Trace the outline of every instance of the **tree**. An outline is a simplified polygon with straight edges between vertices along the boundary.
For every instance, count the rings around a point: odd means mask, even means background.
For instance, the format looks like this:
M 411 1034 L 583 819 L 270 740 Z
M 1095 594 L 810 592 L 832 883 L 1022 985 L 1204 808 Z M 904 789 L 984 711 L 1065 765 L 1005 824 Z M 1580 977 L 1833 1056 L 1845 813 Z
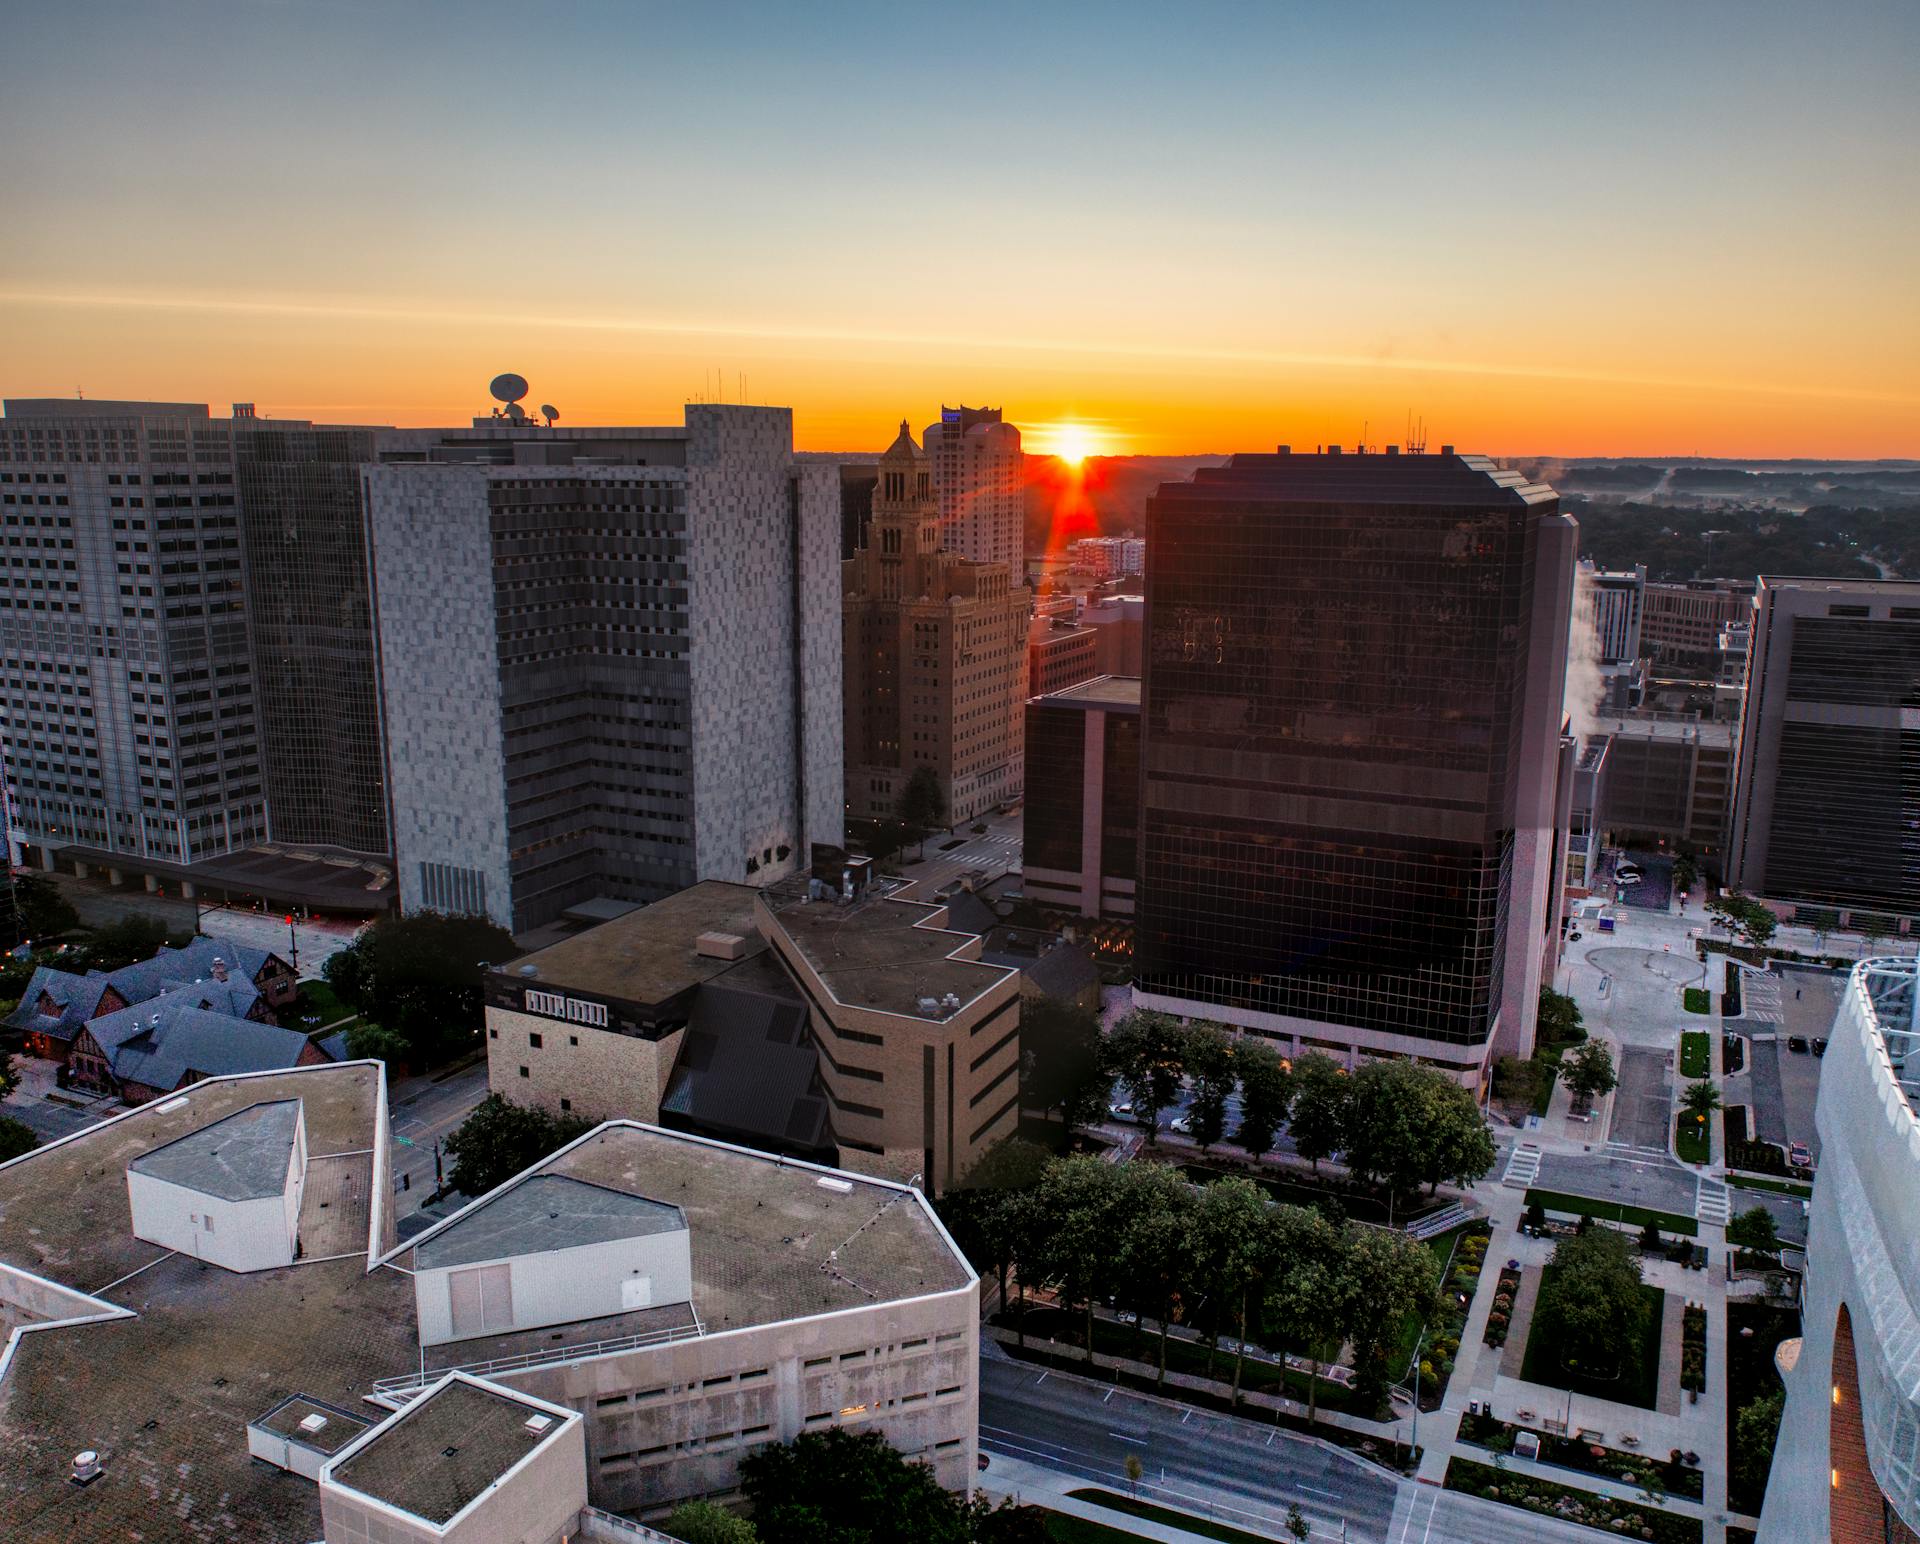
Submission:
M 355 1059 L 374 1059 L 395 1063 L 405 1063 L 411 1048 L 403 1037 L 384 1026 L 365 1019 L 359 1019 L 344 1032 L 348 1057 Z
M 975 1529 L 973 1512 L 961 1498 L 942 1489 L 929 1465 L 908 1462 L 876 1431 L 835 1428 L 799 1435 L 791 1444 L 763 1446 L 740 1461 L 740 1478 L 762 1544 L 889 1544 L 900 1538 L 930 1544 L 969 1544 Z
M 1104 1067 L 1102 1031 L 1098 1014 L 1090 1010 L 1049 996 L 1023 1000 L 1020 1010 L 1021 1095 L 1025 1106 L 1049 1112 L 1059 1110 L 1069 1131 L 1096 1122 L 1104 1112 L 1114 1078 Z
M 1544 1044 L 1562 1044 L 1585 1039 L 1581 1009 L 1571 996 L 1543 985 L 1539 997 L 1537 1039 Z
M 1561 1079 L 1578 1099 L 1589 1102 L 1610 1092 L 1617 1086 L 1617 1076 L 1611 1051 L 1603 1041 L 1588 1040 L 1566 1055 L 1561 1062 Z
M 18 1087 L 20 1080 L 18 1071 L 14 1064 L 12 1051 L 0 1046 L 0 1099 L 10 1096 Z
M 1035 1225 L 1028 1243 L 1023 1277 L 1030 1271 L 1037 1282 L 1052 1287 L 1067 1305 L 1082 1304 L 1085 1314 L 1085 1341 L 1090 1359 L 1093 1351 L 1093 1301 L 1113 1278 L 1112 1265 L 1124 1227 L 1127 1180 L 1120 1167 L 1090 1155 L 1076 1155 L 1050 1164 L 1035 1194 Z
M 1773 1256 L 1778 1254 L 1780 1243 L 1774 1217 L 1763 1205 L 1756 1205 L 1732 1217 L 1725 1230 L 1727 1240 L 1738 1248 L 1752 1252 Z
M 1243 1368 L 1246 1324 L 1253 1291 L 1270 1267 L 1272 1237 L 1269 1226 L 1269 1203 L 1258 1185 L 1245 1178 L 1228 1178 L 1202 1187 L 1195 1225 L 1196 1253 L 1200 1279 L 1212 1302 L 1209 1329 L 1208 1369 L 1211 1374 L 1222 1311 L 1231 1313 L 1237 1330 L 1232 1399 L 1237 1405 Z
M 1401 1233 L 1358 1224 L 1348 1224 L 1344 1254 L 1346 1269 L 1344 1331 L 1353 1348 L 1354 1393 L 1361 1412 L 1380 1411 L 1387 1403 L 1386 1355 L 1408 1314 L 1424 1315 L 1431 1310 L 1438 1281 L 1438 1266 L 1431 1249 Z
M 1877 945 L 1888 935 L 1887 919 L 1876 913 L 1855 914 L 1851 919 L 1855 930 L 1863 939 L 1865 957 L 1877 953 Z
M 916 841 L 923 852 L 925 835 L 945 824 L 947 812 L 946 800 L 937 775 L 931 766 L 923 764 L 914 768 L 899 796 L 896 808 L 897 817 L 909 838 Z
M 150 959 L 170 940 L 165 924 L 155 919 L 130 913 L 94 930 L 86 944 L 87 957 L 93 968 L 112 971 L 133 963 Z
M 1318 1371 L 1324 1348 L 1344 1337 L 1347 1292 L 1346 1235 L 1315 1208 L 1276 1206 L 1271 1222 L 1273 1262 L 1267 1280 L 1266 1312 L 1285 1326 L 1289 1339 L 1306 1353 L 1309 1363 L 1309 1422 L 1317 1418 Z
M 30 1126 L 12 1116 L 0 1115 L 0 1161 L 6 1161 L 32 1151 L 40 1145 L 40 1139 Z
M 1699 1121 L 1703 1121 L 1721 1107 L 1721 1097 L 1715 1085 L 1708 1078 L 1689 1082 L 1683 1091 L 1681 1101 L 1682 1110 Z
M 590 1123 L 575 1116 L 555 1117 L 540 1109 L 512 1104 L 497 1094 L 489 1094 L 443 1143 L 451 1163 L 446 1177 L 450 1187 L 470 1196 L 484 1195 L 590 1129 Z
M 12 873 L 9 888 L 0 891 L 0 938 L 7 949 L 24 942 L 43 942 L 80 927 L 78 914 L 48 876 L 24 871 Z
M 1136 1455 L 1131 1453 L 1125 1456 L 1124 1469 L 1128 1481 L 1130 1494 L 1137 1495 L 1137 1488 L 1144 1471 L 1144 1467 L 1140 1458 Z
M 1287 1531 L 1291 1538 L 1303 1544 L 1310 1538 L 1312 1527 L 1298 1503 L 1289 1503 L 1286 1524 Z
M 1190 1026 L 1182 1054 L 1184 1069 L 1191 1080 L 1192 1096 L 1188 1112 L 1191 1135 L 1203 1152 L 1219 1141 L 1224 1134 L 1226 1101 L 1235 1086 L 1235 1048 L 1218 1026 L 1203 1023 Z
M 1134 1307 L 1143 1317 L 1149 1314 L 1159 1322 L 1157 1387 L 1164 1387 L 1170 1324 L 1184 1306 L 1185 1295 L 1197 1278 L 1195 1222 L 1200 1200 L 1195 1188 L 1178 1171 L 1159 1163 L 1138 1162 L 1122 1165 L 1124 1191 L 1121 1231 L 1114 1268 L 1115 1279 L 1126 1284 Z
M 1002 1307 L 1006 1306 L 1009 1270 L 1021 1254 L 1034 1193 L 1051 1159 L 1045 1148 L 1011 1135 L 994 1143 L 937 1204 L 942 1218 L 976 1269 L 996 1271 Z
M 1355 1176 L 1387 1187 L 1390 1199 L 1424 1184 L 1437 1189 L 1438 1182 L 1471 1183 L 1492 1168 L 1495 1154 L 1490 1132 L 1472 1094 L 1440 1070 L 1399 1058 L 1366 1062 L 1351 1078 L 1344 1159 Z
M 1632 1371 L 1636 1366 L 1650 1309 L 1642 1287 L 1642 1265 L 1631 1240 L 1611 1227 L 1593 1227 L 1561 1240 L 1543 1277 L 1535 1317 L 1557 1346 L 1567 1370 Z
M 1106 1038 L 1106 1069 L 1125 1086 L 1134 1104 L 1136 1121 L 1144 1118 L 1152 1142 L 1157 1136 L 1159 1114 L 1178 1097 L 1186 1038 L 1179 1024 L 1167 1015 L 1138 1010 L 1126 1016 Z
M 1776 933 L 1778 925 L 1778 916 L 1761 902 L 1748 898 L 1741 912 L 1740 929 L 1742 935 L 1750 946 L 1756 949 L 1764 949 Z
M 1690 891 L 1698 881 L 1699 873 L 1696 861 L 1691 856 L 1681 855 L 1675 862 L 1673 873 L 1673 883 L 1676 890 Z
M 1317 1174 L 1318 1161 L 1341 1151 L 1346 1143 L 1351 1081 L 1343 1066 L 1322 1052 L 1309 1052 L 1294 1063 L 1294 1087 L 1289 1126 L 1295 1152 L 1310 1160 Z
M 435 1064 L 477 1043 L 484 1024 L 483 966 L 508 961 L 520 953 L 509 932 L 484 917 L 427 912 L 382 917 L 361 930 L 351 945 L 330 957 L 322 971 L 327 982 L 342 999 L 401 1038 L 408 1048 L 408 1060 L 419 1067 Z
M 1540 1061 L 1504 1055 L 1496 1060 L 1493 1078 L 1493 1092 L 1497 1098 L 1529 1106 L 1537 1099 L 1544 1070 Z
M 758 1535 L 752 1523 L 709 1501 L 685 1501 L 675 1508 L 664 1523 L 664 1531 L 684 1544 L 758 1544 Z
M 1235 1061 L 1241 1092 L 1241 1120 L 1233 1140 L 1256 1160 L 1272 1149 L 1279 1127 L 1286 1122 L 1292 1099 L 1292 1072 L 1275 1048 L 1245 1036 L 1236 1049 Z
M 1742 1406 L 1735 1417 L 1732 1447 L 1732 1477 L 1736 1494 L 1744 1494 L 1748 1504 L 1757 1507 L 1766 1490 L 1771 1460 L 1784 1407 L 1785 1390 L 1777 1389 Z

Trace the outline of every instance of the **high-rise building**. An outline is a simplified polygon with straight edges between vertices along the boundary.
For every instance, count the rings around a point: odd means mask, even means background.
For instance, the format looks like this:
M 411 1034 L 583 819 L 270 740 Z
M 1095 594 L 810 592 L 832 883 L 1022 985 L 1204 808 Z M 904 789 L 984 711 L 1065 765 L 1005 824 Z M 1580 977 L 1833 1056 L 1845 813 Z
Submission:
M 1022 877 L 1023 891 L 1035 902 L 1069 908 L 1086 917 L 1132 917 L 1135 907 L 1140 778 L 1140 680 L 1104 675 L 1031 700 L 1027 706 L 1025 831 Z
M 360 467 L 376 460 L 384 435 L 377 429 L 258 418 L 235 412 L 234 450 L 252 627 L 255 686 L 270 835 L 277 842 L 385 855 L 390 853 Z
M 1646 713 L 1598 718 L 1588 728 L 1588 743 L 1609 743 L 1605 762 L 1604 825 L 1622 836 L 1667 838 L 1706 853 L 1719 853 L 1724 838 L 1733 761 L 1733 726 L 1725 721 L 1677 718 Z
M 1025 485 L 1024 456 L 1019 429 L 1003 421 L 1001 409 L 942 407 L 941 421 L 925 428 L 923 439 L 941 526 L 941 546 L 975 562 L 1005 564 L 1015 585 L 1024 581 L 1024 531 Z
M 487 914 L 516 932 L 540 926 L 589 900 L 653 900 L 707 877 L 764 885 L 802 869 L 812 843 L 842 838 L 838 487 L 831 463 L 795 461 L 787 408 L 689 406 L 684 427 L 570 429 L 478 418 L 470 431 L 420 431 L 383 452 L 387 463 L 364 471 L 386 781 L 402 905 Z
M 1913 774 L 1920 750 L 1920 582 L 1762 577 L 1755 593 L 1726 865 L 1729 883 L 1775 901 L 1907 917 L 1920 916 L 1920 782 Z
M 1077 539 L 1068 543 L 1067 554 L 1070 566 L 1100 580 L 1141 575 L 1143 571 L 1145 556 L 1145 540 L 1129 534 L 1121 537 L 1098 537 Z
M 1495 1055 L 1531 1052 L 1544 957 L 1550 949 L 1563 696 L 1577 530 L 1549 489 L 1473 455 L 1290 455 L 1244 455 L 1159 490 L 1148 505 L 1147 630 L 1135 998 L 1141 1005 L 1230 1022 L 1297 1048 L 1421 1056 L 1475 1086 Z
M 1631 665 L 1641 657 L 1642 614 L 1647 575 L 1644 564 L 1631 571 L 1613 572 L 1598 570 L 1589 559 L 1581 562 L 1578 575 L 1576 620 L 1590 631 L 1598 664 L 1605 666 Z
M 263 839 L 266 827 L 230 425 L 200 404 L 28 399 L 6 401 L 0 436 L 0 705 L 10 814 L 9 857 L 53 868 L 58 860 L 146 874 L 148 883 Z
M 1643 650 L 1664 670 L 1710 673 L 1716 667 L 1719 634 L 1727 625 L 1747 620 L 1751 608 L 1754 585 L 1746 580 L 1699 580 L 1680 582 L 1647 582 L 1644 587 L 1641 632 Z
M 1002 562 L 970 559 L 942 548 L 943 525 L 927 462 L 904 423 L 880 464 L 866 548 L 844 565 L 844 693 L 846 813 L 854 819 L 890 817 L 915 768 L 930 767 L 939 782 L 951 823 L 970 820 L 1021 794 L 1023 719 L 1027 670 L 1026 634 L 1029 593 Z

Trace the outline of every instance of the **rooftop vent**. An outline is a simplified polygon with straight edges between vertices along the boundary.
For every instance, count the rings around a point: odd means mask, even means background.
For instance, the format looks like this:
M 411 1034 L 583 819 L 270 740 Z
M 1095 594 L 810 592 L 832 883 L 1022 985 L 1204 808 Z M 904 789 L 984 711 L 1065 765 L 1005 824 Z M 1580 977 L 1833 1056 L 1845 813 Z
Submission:
M 917 999 L 917 1008 L 921 1015 L 930 1017 L 938 1011 L 941 1005 L 939 998 L 923 996 Z
M 300 1430 L 309 1434 L 317 1433 L 325 1427 L 328 1423 L 327 1417 L 318 1413 L 309 1413 L 298 1422 Z
M 70 1478 L 75 1485 L 86 1486 L 103 1476 L 104 1470 L 99 1462 L 97 1452 L 93 1450 L 85 1450 L 75 1454 Z
M 524 1428 L 529 1434 L 538 1436 L 544 1433 L 553 1423 L 553 1417 L 542 1414 L 537 1414 L 530 1417 L 524 1424 Z
M 823 1175 L 817 1181 L 817 1187 L 843 1194 L 850 1194 L 854 1188 L 851 1182 L 831 1176 Z
M 189 1099 L 185 1096 L 180 1096 L 161 1103 L 155 1107 L 156 1113 L 168 1113 L 178 1110 L 187 1106 Z
M 746 940 L 742 935 L 715 930 L 701 933 L 695 940 L 695 952 L 699 957 L 729 961 L 735 961 L 743 958 L 746 951 Z
M 539 972 L 538 967 L 532 964 L 527 964 L 520 967 L 519 974 L 524 978 L 534 978 L 538 976 Z

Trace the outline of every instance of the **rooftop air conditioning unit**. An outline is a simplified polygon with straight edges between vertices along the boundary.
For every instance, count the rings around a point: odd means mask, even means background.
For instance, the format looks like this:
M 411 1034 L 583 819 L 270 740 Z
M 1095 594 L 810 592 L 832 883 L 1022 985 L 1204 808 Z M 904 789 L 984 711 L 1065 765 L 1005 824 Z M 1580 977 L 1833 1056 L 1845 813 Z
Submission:
M 83 1450 L 75 1455 L 70 1478 L 77 1485 L 86 1486 L 103 1476 L 104 1471 L 99 1462 L 97 1452 L 93 1450 Z
M 534 1414 L 524 1424 L 524 1429 L 531 1435 L 538 1436 L 544 1433 L 553 1423 L 553 1417 L 542 1414 Z
M 917 999 L 917 1008 L 923 1016 L 932 1016 L 940 1007 L 939 999 L 932 997 L 921 997 Z

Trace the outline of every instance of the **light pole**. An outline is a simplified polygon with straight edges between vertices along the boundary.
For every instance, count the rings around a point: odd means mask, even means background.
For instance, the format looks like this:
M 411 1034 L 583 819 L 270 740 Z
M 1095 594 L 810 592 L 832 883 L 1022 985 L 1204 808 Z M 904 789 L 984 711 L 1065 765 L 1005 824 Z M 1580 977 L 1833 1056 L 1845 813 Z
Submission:
M 1412 1454 L 1417 1464 L 1418 1458 L 1418 1420 L 1420 1412 L 1419 1394 L 1420 1390 L 1421 1358 L 1427 1328 L 1423 1327 L 1421 1334 L 1417 1341 L 1413 1359 L 1414 1367 L 1414 1392 L 1411 1441 Z

